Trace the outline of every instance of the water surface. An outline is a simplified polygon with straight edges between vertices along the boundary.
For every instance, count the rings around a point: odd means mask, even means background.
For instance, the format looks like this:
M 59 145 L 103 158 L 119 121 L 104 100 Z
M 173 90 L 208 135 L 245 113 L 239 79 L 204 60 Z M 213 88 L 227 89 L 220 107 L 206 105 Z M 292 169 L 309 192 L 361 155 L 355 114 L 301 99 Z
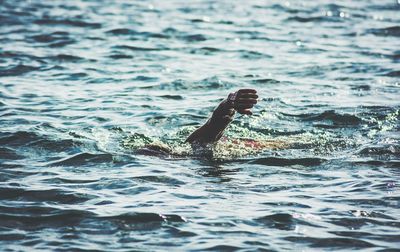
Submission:
M 373 252 L 400 248 L 399 133 L 399 75 L 400 4 L 395 1 L 256 1 L 83 1 L 2 0 L 0 6 L 0 244 L 1 251 L 85 251 L 180 250 L 273 250 L 343 250 L 366 249 Z M 243 87 L 258 89 L 260 100 L 251 117 L 238 116 L 226 133 L 227 139 L 244 138 L 291 143 L 285 148 L 269 148 L 259 151 L 223 144 L 213 149 L 212 156 L 190 156 L 190 147 L 182 143 L 187 135 L 206 120 L 212 110 L 228 93 Z M 148 143 L 162 143 L 181 155 L 148 156 L 138 153 L 137 149 Z

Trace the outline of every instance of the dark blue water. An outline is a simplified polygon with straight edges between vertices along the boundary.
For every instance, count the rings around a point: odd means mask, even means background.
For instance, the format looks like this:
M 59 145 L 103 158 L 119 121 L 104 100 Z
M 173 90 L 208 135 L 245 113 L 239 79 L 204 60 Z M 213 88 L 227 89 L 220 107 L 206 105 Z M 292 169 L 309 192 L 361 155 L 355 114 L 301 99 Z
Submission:
M 400 98 L 400 3 L 393 0 L 345 1 L 155 1 L 38 1 L 0 0 L 0 251 L 139 251 L 192 250 L 295 251 L 346 250 L 389 251 L 400 248 Z M 244 87 L 258 89 L 260 99 L 252 117 L 238 116 L 225 134 L 229 140 L 212 147 L 209 155 L 193 157 L 191 147 L 182 143 L 187 135 L 206 120 L 212 110 L 228 93 Z M 236 138 L 249 138 L 273 144 L 258 151 L 228 141 Z M 151 156 L 138 150 L 147 144 L 161 145 L 171 150 L 169 155 Z

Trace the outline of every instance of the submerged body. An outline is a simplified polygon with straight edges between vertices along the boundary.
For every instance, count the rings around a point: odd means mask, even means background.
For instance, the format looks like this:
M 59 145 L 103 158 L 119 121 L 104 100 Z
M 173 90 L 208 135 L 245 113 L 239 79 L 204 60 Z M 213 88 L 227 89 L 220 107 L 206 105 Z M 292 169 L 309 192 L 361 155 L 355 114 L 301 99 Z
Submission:
M 241 89 L 233 93 L 230 93 L 227 98 L 222 101 L 216 108 L 208 120 L 204 124 L 189 135 L 185 142 L 191 145 L 191 151 L 175 151 L 169 146 L 160 142 L 148 144 L 137 150 L 137 153 L 148 155 L 186 156 L 191 155 L 197 156 L 212 155 L 213 151 L 235 149 L 237 153 L 253 153 L 262 151 L 264 149 L 279 149 L 287 147 L 289 144 L 279 140 L 259 140 L 238 138 L 234 139 L 230 139 L 222 136 L 225 130 L 233 120 L 236 112 L 241 114 L 252 115 L 251 109 L 257 102 L 258 97 L 256 89 Z

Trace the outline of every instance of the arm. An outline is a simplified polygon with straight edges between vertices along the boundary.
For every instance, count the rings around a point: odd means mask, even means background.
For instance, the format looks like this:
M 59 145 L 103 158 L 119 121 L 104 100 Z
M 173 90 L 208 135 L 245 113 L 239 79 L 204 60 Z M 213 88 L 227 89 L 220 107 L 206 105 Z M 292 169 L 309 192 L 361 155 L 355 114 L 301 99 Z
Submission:
M 222 101 L 219 105 L 214 111 L 211 116 L 206 123 L 195 131 L 184 141 L 193 144 L 205 145 L 211 143 L 218 141 L 222 136 L 223 132 L 233 119 L 236 111 L 241 114 L 252 115 L 251 109 L 257 102 L 257 98 L 258 98 L 256 90 L 250 89 L 241 89 L 236 92 L 229 94 L 228 98 Z

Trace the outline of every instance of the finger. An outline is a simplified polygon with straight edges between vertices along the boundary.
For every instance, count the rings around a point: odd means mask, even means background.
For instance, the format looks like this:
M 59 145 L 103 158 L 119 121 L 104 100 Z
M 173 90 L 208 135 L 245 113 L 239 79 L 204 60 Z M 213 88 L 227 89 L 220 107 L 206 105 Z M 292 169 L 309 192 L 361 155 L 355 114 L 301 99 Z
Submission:
M 232 121 L 233 121 L 233 117 L 229 116 L 225 116 L 222 118 L 224 122 L 228 123 Z
M 238 110 L 238 113 L 243 114 L 252 115 L 253 114 L 250 109 L 241 109 L 243 110 Z
M 244 98 L 240 98 L 236 100 L 236 102 L 237 104 L 242 103 L 246 103 L 257 104 L 257 99 Z
M 240 93 L 256 93 L 258 92 L 254 89 L 241 89 L 236 92 Z
M 248 109 L 252 108 L 254 104 L 246 103 L 244 104 L 235 104 L 235 109 L 238 110 Z
M 258 97 L 258 95 L 250 93 L 241 93 L 243 94 L 239 94 L 238 97 L 238 98 L 242 98 L 257 99 Z

